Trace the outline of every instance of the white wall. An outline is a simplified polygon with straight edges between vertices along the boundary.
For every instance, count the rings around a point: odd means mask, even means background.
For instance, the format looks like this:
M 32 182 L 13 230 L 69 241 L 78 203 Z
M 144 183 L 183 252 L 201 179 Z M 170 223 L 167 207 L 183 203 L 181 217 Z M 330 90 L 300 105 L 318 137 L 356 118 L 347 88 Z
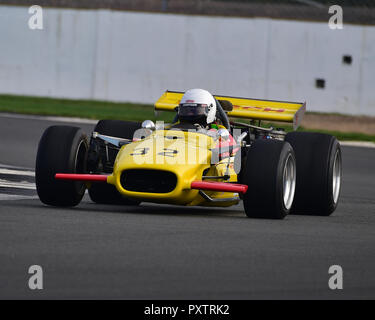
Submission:
M 345 25 L 343 30 L 331 30 L 326 23 L 316 23 L 265 19 L 209 17 L 94 10 L 44 9 L 44 30 L 30 30 L 27 23 L 29 18 L 28 8 L 0 6 L 0 93 L 153 103 L 165 89 L 184 90 L 194 87 L 203 87 L 217 94 L 296 101 L 307 101 L 308 110 L 375 115 L 375 27 Z M 320 89 L 315 87 L 315 78 L 326 79 L 326 89 Z M 353 57 L 353 65 L 344 65 L 341 58 L 345 53 Z

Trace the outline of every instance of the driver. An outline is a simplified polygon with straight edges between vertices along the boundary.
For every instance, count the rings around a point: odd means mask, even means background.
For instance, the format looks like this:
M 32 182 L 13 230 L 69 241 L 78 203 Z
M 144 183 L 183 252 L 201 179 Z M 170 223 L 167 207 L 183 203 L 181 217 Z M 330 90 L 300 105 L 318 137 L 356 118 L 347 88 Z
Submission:
M 216 115 L 217 107 L 215 98 L 207 91 L 202 89 L 191 89 L 186 91 L 182 98 L 178 107 L 178 117 L 179 123 L 173 126 L 175 128 L 194 128 L 198 131 L 215 130 L 215 131 L 220 127 L 217 123 Z
M 233 153 L 233 149 L 229 154 L 229 146 L 233 147 L 236 143 L 232 136 L 228 133 L 228 137 L 223 139 L 218 135 L 218 129 L 225 129 L 225 126 L 219 124 L 219 119 L 216 118 L 218 108 L 216 99 L 208 91 L 201 89 L 191 89 L 186 91 L 180 101 L 178 108 L 178 114 L 179 123 L 174 125 L 172 128 L 189 129 L 195 129 L 198 133 L 202 133 L 210 136 L 215 139 L 221 139 L 217 147 L 220 151 L 220 158 L 228 157 Z M 226 151 L 223 152 L 224 148 Z

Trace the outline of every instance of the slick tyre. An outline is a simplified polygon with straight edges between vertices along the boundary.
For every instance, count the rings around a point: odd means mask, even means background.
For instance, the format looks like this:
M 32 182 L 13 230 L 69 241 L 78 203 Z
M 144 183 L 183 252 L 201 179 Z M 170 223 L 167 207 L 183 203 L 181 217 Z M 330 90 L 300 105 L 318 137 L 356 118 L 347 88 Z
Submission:
M 86 167 L 88 144 L 87 136 L 80 128 L 68 126 L 52 126 L 46 129 L 40 140 L 37 153 L 35 172 L 35 177 L 37 192 L 40 199 L 44 204 L 55 206 L 75 206 L 80 202 L 84 194 L 86 187 L 83 182 L 55 180 L 55 173 L 86 173 Z
M 297 177 L 295 198 L 291 213 L 294 214 L 327 216 L 331 215 L 337 207 L 339 199 L 341 185 L 342 167 L 342 160 L 340 144 L 335 137 L 326 134 L 305 132 L 292 132 L 287 134 L 285 140 L 291 144 L 295 152 L 297 169 Z
M 245 212 L 248 217 L 255 218 L 283 219 L 289 212 L 292 206 L 294 195 L 296 180 L 296 163 L 293 149 L 289 143 L 277 140 L 256 140 L 249 149 L 246 158 L 245 167 L 241 175 L 242 183 L 248 184 L 248 190 L 243 196 L 243 201 Z
M 92 184 L 88 191 L 91 200 L 96 203 L 101 204 L 135 205 L 137 205 L 141 202 L 128 199 L 124 197 L 117 191 L 116 187 L 110 184 L 106 184 L 96 183 L 97 184 Z M 94 129 L 94 131 L 104 135 L 106 135 L 128 139 L 132 139 L 135 131 L 141 128 L 141 124 L 139 122 L 135 122 L 116 120 L 100 120 Z M 109 159 L 113 164 L 118 152 L 112 149 L 109 152 Z

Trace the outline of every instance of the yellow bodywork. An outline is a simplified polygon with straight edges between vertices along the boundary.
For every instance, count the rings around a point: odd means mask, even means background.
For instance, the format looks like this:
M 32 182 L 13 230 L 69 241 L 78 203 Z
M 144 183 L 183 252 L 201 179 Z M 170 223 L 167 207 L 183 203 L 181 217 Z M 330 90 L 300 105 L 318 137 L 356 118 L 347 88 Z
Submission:
M 237 193 L 225 192 L 205 191 L 212 198 L 218 198 L 229 199 L 228 201 L 214 202 L 207 201 L 200 195 L 198 190 L 190 188 L 192 181 L 201 180 L 204 171 L 205 175 L 214 176 L 223 176 L 229 172 L 231 182 L 237 182 L 237 176 L 233 168 L 233 156 L 228 163 L 228 158 L 224 159 L 216 164 L 211 164 L 211 149 L 214 148 L 217 142 L 211 137 L 204 134 L 192 132 L 185 132 L 177 130 L 157 130 L 144 139 L 123 146 L 120 150 L 116 158 L 112 175 L 108 177 L 107 182 L 116 186 L 117 190 L 123 195 L 128 198 L 151 202 L 185 205 L 222 206 L 230 206 L 239 202 L 239 197 Z M 166 193 L 153 193 L 137 192 L 126 190 L 122 187 L 120 179 L 123 171 L 130 169 L 155 170 L 161 170 L 173 172 L 177 177 L 177 185 L 173 191 Z M 222 180 L 209 180 L 212 181 L 224 181 Z M 171 152 L 174 150 L 178 152 Z
M 246 98 L 230 97 L 226 96 L 214 95 L 217 100 L 226 100 L 231 102 L 233 106 L 233 110 L 226 113 L 229 117 L 251 119 L 275 121 L 288 122 L 292 122 L 295 129 L 301 120 L 306 107 L 306 103 L 266 100 L 262 100 Z M 182 92 L 166 91 L 157 101 L 155 104 L 155 110 L 174 111 L 178 105 L 184 93 Z

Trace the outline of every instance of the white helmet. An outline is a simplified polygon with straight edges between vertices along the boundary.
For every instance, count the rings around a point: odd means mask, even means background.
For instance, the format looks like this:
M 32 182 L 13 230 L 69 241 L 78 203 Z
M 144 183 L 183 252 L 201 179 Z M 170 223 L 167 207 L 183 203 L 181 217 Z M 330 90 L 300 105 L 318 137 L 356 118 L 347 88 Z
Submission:
M 201 89 L 191 89 L 186 91 L 181 100 L 179 105 L 178 112 L 179 119 L 183 121 L 196 122 L 200 122 L 203 120 L 208 124 L 214 122 L 216 115 L 216 102 L 214 98 L 208 91 Z

